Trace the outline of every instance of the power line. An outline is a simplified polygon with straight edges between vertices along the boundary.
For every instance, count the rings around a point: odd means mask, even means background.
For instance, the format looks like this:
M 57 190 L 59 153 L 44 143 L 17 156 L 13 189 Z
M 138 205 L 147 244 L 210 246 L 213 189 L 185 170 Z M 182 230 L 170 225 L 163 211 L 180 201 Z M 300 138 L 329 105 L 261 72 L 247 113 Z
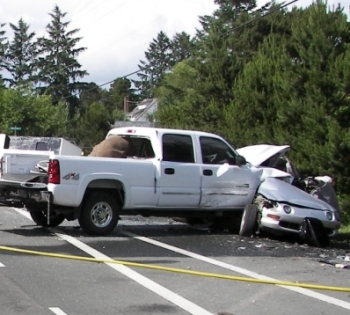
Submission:
M 225 32 L 220 35 L 220 37 L 227 35 L 229 33 L 246 26 L 261 19 L 282 9 L 298 1 L 299 0 L 293 0 L 283 5 L 282 5 L 277 8 L 266 13 L 238 26 Z M 139 69 L 123 76 L 121 76 L 115 79 L 97 86 L 90 89 L 85 90 L 81 92 L 77 92 L 71 96 L 75 96 L 82 93 L 88 92 L 99 87 L 101 87 L 112 83 L 119 79 L 122 79 L 138 73 L 142 71 Z M 198 46 L 202 45 L 202 43 L 201 42 Z M 258 11 L 257 9 L 255 12 Z
M 102 18 L 113 12 L 117 9 L 122 6 L 127 2 L 131 0 L 126 0 L 121 4 L 110 11 L 102 17 L 97 20 L 96 20 L 90 24 L 89 24 L 88 28 L 90 26 Z M 62 67 L 65 69 L 69 69 L 70 67 L 75 65 L 75 62 L 72 63 L 72 64 Z M 41 78 L 36 79 L 36 82 L 40 82 L 41 80 L 42 79 L 46 77 L 44 76 L 39 77 Z M 91 1 L 82 8 L 86 7 L 89 4 L 93 2 L 95 0 Z M 98 5 L 99 5 L 106 1 L 106 0 L 103 1 L 98 3 Z M 54 71 L 53 73 L 56 73 L 60 71 L 59 69 L 58 71 Z M 97 5 L 92 8 L 94 9 Z M 66 40 L 68 41 L 69 39 L 67 38 Z M 70 95 L 68 98 L 71 97 Z M 92 10 L 88 11 L 89 12 Z
M 107 1 L 108 0 L 103 0 L 101 2 L 101 0 L 96 2 L 98 3 L 94 6 L 88 11 L 87 11 L 81 15 L 75 20 L 78 21 L 84 16 L 88 13 L 90 13 L 94 9 L 99 6 L 103 3 Z M 95 0 L 91 0 L 93 1 L 88 2 L 82 9 L 86 8 L 89 4 L 90 4 Z M 71 18 L 71 20 L 74 15 L 75 14 L 72 14 Z
M 99 49 L 93 52 L 89 55 L 87 56 L 89 57 L 94 54 L 111 46 L 132 34 L 148 25 L 152 24 L 159 19 L 164 16 L 164 13 L 160 15 L 146 24 L 144 24 L 138 28 L 128 33 L 114 41 L 109 44 L 109 45 L 102 47 Z M 176 8 L 180 6 L 188 0 L 184 0 L 184 1 L 171 8 L 172 9 L 165 12 L 169 12 Z M 85 57 L 85 58 L 80 59 L 82 60 L 89 59 Z
M 99 88 L 106 85 L 110 84 L 114 82 L 118 79 L 121 79 L 126 78 L 132 75 L 136 74 L 142 70 L 138 70 L 133 72 L 132 72 L 123 76 L 119 77 L 118 78 L 102 84 L 83 91 L 82 92 L 78 92 L 70 96 L 65 98 L 66 100 L 71 97 L 73 97 L 75 96 L 83 93 L 88 92 L 97 88 Z
M 113 42 L 109 45 L 105 46 L 94 52 L 88 55 L 88 57 L 90 57 L 94 54 L 118 42 L 124 38 L 129 36 L 130 34 L 134 33 L 145 26 L 153 23 L 157 20 L 164 16 L 164 14 L 161 14 L 154 19 L 149 22 L 150 23 L 144 24 L 140 27 L 128 33 L 122 37 L 118 38 L 117 40 Z M 166 12 L 168 12 L 179 6 L 180 6 L 188 0 L 184 0 L 184 1 L 171 8 L 172 9 Z M 72 64 L 65 66 L 63 66 L 64 69 L 68 69 L 76 63 L 72 63 Z M 117 8 L 120 7 L 130 0 L 127 0 L 117 7 Z M 44 78 L 44 76 L 43 76 L 38 79 L 36 79 L 36 83 L 37 82 Z M 59 72 L 60 70 L 56 71 L 54 71 L 53 74 Z M 108 84 L 110 83 L 105 83 L 100 86 L 103 86 Z M 87 57 L 83 58 L 80 60 L 84 60 L 88 58 L 85 58 Z M 72 96 L 73 96 L 77 94 L 73 94 Z M 114 11 L 116 8 L 115 9 L 111 10 Z M 110 12 L 106 14 L 108 15 Z M 71 97 L 71 96 L 67 97 L 67 98 Z M 96 6 L 92 7 L 95 8 Z M 91 11 L 90 9 L 89 13 Z M 116 80 L 115 78 L 114 82 Z M 107 0 L 103 0 L 105 1 Z
M 81 11 L 88 6 L 93 2 L 96 0 L 92 0 L 86 3 L 85 4 L 81 9 L 79 6 L 79 5 L 70 13 L 67 14 L 72 16 L 69 18 L 72 18 L 78 10 Z
M 107 13 L 96 20 L 92 22 L 85 27 L 85 29 L 88 28 L 94 24 L 99 21 L 103 18 L 110 14 L 116 10 L 121 7 L 125 4 L 131 0 L 127 0 L 123 2 L 119 5 L 113 9 L 108 11 Z M 75 20 L 74 22 L 76 22 Z

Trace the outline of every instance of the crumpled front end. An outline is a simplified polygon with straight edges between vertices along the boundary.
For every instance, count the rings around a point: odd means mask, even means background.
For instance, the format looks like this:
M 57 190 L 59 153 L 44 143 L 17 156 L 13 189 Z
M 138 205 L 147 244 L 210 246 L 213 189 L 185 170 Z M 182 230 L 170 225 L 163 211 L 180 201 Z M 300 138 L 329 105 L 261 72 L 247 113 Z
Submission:
M 261 185 L 258 191 L 258 195 L 255 202 L 259 210 L 259 227 L 263 230 L 269 230 L 279 234 L 288 233 L 299 233 L 302 223 L 305 218 L 313 218 L 321 222 L 328 236 L 335 236 L 341 225 L 339 212 L 333 207 L 324 201 L 316 198 L 301 190 L 280 180 L 270 178 L 265 180 Z

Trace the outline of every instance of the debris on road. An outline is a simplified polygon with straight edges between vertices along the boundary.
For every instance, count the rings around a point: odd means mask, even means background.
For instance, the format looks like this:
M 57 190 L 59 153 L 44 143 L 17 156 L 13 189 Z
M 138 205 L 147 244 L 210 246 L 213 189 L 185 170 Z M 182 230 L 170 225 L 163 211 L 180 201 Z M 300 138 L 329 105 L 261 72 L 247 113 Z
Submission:
M 325 264 L 334 266 L 335 268 L 344 269 L 350 269 L 350 264 L 344 263 L 345 259 L 340 256 L 339 256 L 335 258 L 337 259 L 320 259 L 319 262 Z

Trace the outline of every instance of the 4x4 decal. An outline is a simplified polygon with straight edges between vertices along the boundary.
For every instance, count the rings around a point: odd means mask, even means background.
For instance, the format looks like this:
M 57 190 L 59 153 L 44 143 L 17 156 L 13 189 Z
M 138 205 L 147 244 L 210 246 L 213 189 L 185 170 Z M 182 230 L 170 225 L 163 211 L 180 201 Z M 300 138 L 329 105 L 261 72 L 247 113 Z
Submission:
M 79 174 L 73 173 L 69 173 L 67 174 L 61 178 L 67 180 L 73 179 L 71 180 L 78 180 L 79 178 Z

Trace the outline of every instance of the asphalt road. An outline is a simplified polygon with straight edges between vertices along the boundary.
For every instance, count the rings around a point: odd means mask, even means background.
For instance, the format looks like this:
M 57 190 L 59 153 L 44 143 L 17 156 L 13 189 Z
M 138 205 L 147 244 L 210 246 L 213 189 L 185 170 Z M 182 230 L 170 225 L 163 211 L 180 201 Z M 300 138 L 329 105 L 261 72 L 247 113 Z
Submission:
M 69 259 L 0 250 L 0 315 L 34 314 L 38 315 L 123 314 L 127 315 L 150 314 L 196 314 L 200 315 L 219 314 L 273 314 L 307 314 L 311 315 L 330 314 L 344 315 L 350 312 L 350 293 L 291 287 L 215 278 L 209 274 L 243 277 L 247 279 L 271 279 L 326 286 L 350 288 L 350 269 L 339 269 L 318 260 L 336 259 L 350 253 L 350 244 L 346 241 L 332 242 L 329 247 L 323 249 L 310 247 L 295 240 L 268 238 L 245 238 L 222 231 L 213 231 L 209 229 L 194 229 L 171 219 L 132 217 L 123 217 L 113 234 L 105 237 L 92 237 L 85 234 L 79 227 L 77 222 L 67 222 L 55 229 L 46 229 L 35 226 L 24 211 L 1 207 L 0 212 L 0 246 L 73 256 Z M 76 260 L 76 256 L 91 257 L 107 260 L 113 259 L 125 261 L 126 265 Z M 200 275 L 186 274 L 199 271 Z M 160 270 L 164 267 L 178 270 Z

